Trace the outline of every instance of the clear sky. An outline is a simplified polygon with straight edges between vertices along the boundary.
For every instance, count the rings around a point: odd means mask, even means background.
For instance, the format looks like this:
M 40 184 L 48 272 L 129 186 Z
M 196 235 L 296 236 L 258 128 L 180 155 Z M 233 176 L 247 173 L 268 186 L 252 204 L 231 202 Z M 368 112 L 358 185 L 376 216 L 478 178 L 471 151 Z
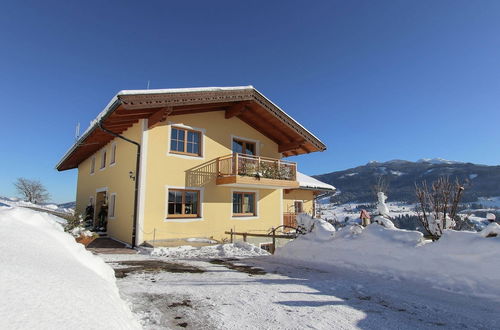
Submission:
M 145 89 L 149 79 L 151 88 L 253 85 L 326 143 L 327 152 L 295 157 L 302 172 L 316 174 L 349 168 L 375 160 L 408 159 L 433 157 L 487 164 L 500 164 L 500 1 L 351 1 L 51 1 L 2 1 L 0 15 L 0 110 L 2 115 L 0 134 L 0 195 L 15 196 L 12 183 L 19 176 L 41 180 L 48 188 L 56 202 L 75 200 L 76 170 L 58 173 L 53 167 L 74 141 L 75 125 L 81 121 L 82 132 L 117 91 L 124 89 Z

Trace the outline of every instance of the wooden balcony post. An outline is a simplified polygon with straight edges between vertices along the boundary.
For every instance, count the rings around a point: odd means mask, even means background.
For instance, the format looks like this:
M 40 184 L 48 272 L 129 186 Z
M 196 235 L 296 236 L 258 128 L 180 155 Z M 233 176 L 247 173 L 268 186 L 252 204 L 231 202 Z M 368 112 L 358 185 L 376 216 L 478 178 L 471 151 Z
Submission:
M 220 169 L 220 157 L 217 157 L 216 162 L 216 170 L 217 176 L 221 176 Z
M 239 153 L 235 153 L 234 156 L 234 170 L 233 174 L 236 175 L 240 174 L 239 173 L 238 155 L 238 154 Z

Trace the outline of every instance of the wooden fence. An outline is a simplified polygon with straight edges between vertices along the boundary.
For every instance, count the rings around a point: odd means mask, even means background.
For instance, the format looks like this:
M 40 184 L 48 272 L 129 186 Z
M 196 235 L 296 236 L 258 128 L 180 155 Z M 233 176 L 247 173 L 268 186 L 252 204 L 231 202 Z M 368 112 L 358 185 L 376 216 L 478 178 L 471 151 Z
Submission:
M 250 233 L 244 232 L 236 232 L 231 229 L 230 231 L 227 231 L 224 233 L 230 235 L 230 242 L 233 243 L 234 241 L 234 236 L 243 236 L 243 241 L 246 242 L 248 237 L 263 237 L 272 238 L 272 242 L 271 249 L 270 253 L 274 254 L 276 247 L 276 240 L 277 238 L 286 239 L 292 239 L 296 238 L 298 234 L 296 233 L 280 234 L 276 234 L 276 231 L 279 227 L 278 228 L 272 228 L 272 230 L 267 234 Z M 280 226 L 280 227 L 284 227 L 285 226 Z

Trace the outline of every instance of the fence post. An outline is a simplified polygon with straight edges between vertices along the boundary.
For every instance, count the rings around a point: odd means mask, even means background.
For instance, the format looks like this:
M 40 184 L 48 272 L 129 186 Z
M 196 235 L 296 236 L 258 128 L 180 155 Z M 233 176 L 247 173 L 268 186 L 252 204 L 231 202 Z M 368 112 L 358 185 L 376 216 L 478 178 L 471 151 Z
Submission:
M 244 242 L 247 242 L 247 234 L 245 233 L 244 232 L 243 237 Z
M 153 246 L 154 248 L 156 244 L 155 243 L 156 232 L 156 228 L 154 228 L 153 235 Z
M 230 243 L 233 243 L 233 230 L 231 227 L 230 234 Z
M 272 254 L 276 253 L 275 252 L 276 246 L 276 244 L 275 229 L 276 228 L 272 227 Z

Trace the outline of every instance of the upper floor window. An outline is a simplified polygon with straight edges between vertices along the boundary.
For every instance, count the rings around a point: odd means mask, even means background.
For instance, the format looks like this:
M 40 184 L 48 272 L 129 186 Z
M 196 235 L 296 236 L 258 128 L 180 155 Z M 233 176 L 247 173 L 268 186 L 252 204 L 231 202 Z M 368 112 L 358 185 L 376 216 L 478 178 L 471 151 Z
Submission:
M 250 155 L 256 155 L 256 143 L 233 138 L 232 150 L 234 153 L 238 153 Z
M 94 155 L 91 159 L 90 170 L 90 174 L 93 174 L 95 171 L 95 163 L 96 159 Z
M 101 158 L 100 169 L 104 169 L 106 165 L 107 157 L 107 152 L 108 151 L 104 150 L 101 155 Z
M 168 189 L 168 218 L 185 217 L 200 217 L 200 191 L 196 190 Z
M 177 127 L 172 127 L 171 129 L 170 148 L 170 152 L 173 153 L 183 154 L 193 156 L 201 156 L 201 132 L 189 129 Z
M 110 165 L 112 165 L 116 163 L 116 143 L 113 143 L 111 148 Z

